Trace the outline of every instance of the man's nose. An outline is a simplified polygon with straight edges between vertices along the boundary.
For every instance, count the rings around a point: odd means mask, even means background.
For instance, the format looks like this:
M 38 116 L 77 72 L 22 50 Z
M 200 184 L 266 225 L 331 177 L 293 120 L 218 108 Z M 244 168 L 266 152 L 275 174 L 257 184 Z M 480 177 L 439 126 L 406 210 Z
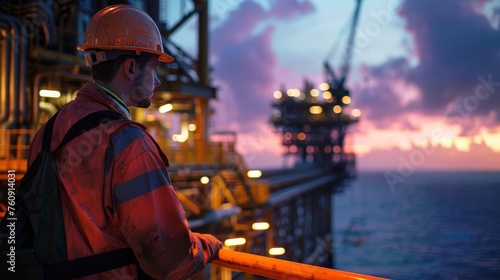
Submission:
M 154 83 L 155 87 L 157 87 L 161 85 L 161 82 L 158 77 L 155 71 L 154 79 L 155 85 Z

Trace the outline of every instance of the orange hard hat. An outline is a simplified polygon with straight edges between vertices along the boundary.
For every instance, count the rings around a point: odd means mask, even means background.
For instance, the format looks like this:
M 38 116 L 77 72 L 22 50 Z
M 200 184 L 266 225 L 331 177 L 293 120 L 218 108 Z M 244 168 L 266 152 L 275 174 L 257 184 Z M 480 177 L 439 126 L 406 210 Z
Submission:
M 142 52 L 158 55 L 159 62 L 170 62 L 175 59 L 164 52 L 161 35 L 157 26 L 150 16 L 144 11 L 132 5 L 116 4 L 105 8 L 96 13 L 92 18 L 87 28 L 83 44 L 77 46 L 78 50 L 87 52 L 86 58 L 88 65 L 94 65 L 104 61 L 115 59 L 118 56 L 107 51 L 135 51 L 136 55 Z

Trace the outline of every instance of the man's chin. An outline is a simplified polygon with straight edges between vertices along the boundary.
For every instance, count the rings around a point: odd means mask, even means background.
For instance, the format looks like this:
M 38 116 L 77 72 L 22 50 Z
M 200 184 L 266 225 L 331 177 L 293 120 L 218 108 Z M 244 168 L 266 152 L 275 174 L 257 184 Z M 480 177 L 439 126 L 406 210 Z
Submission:
M 151 100 L 146 100 L 148 101 L 144 101 L 135 105 L 134 107 L 141 108 L 148 108 L 150 107 L 152 103 Z

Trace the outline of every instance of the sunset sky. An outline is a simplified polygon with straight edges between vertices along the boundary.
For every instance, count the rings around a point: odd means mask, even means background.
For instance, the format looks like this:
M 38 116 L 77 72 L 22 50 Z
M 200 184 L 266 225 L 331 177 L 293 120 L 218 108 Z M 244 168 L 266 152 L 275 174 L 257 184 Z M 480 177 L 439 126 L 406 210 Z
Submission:
M 474 169 L 500 170 L 500 0 L 473 0 L 364 0 L 354 46 L 354 53 L 347 85 L 353 99 L 350 108 L 359 108 L 362 112 L 361 121 L 352 127 L 348 139 L 348 149 L 357 154 L 357 166 L 359 170 L 393 170 L 404 168 L 419 170 L 459 170 Z M 302 89 L 305 78 L 317 85 L 324 81 L 323 62 L 327 61 L 336 68 L 340 65 L 347 38 L 349 22 L 355 7 L 356 0 L 333 1 L 329 0 L 211 0 L 210 50 L 213 84 L 219 87 L 218 98 L 212 105 L 216 112 L 212 119 L 211 131 L 233 130 L 238 133 L 238 149 L 245 157 L 247 164 L 253 168 L 280 167 L 283 163 L 279 139 L 268 121 L 271 115 L 272 93 L 283 86 Z M 172 38 L 181 45 L 194 49 L 196 42 L 186 35 L 189 30 Z

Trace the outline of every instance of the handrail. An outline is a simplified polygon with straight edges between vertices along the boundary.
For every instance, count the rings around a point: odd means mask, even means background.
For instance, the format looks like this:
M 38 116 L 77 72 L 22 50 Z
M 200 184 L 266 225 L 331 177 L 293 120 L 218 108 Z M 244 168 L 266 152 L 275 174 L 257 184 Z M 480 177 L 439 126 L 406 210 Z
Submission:
M 337 270 L 278 259 L 229 250 L 225 249 L 221 249 L 218 254 L 218 258 L 213 260 L 211 264 L 231 269 L 275 279 L 306 279 L 327 280 L 336 279 L 340 280 L 344 279 L 355 280 L 380 280 L 386 278 L 381 278 Z

